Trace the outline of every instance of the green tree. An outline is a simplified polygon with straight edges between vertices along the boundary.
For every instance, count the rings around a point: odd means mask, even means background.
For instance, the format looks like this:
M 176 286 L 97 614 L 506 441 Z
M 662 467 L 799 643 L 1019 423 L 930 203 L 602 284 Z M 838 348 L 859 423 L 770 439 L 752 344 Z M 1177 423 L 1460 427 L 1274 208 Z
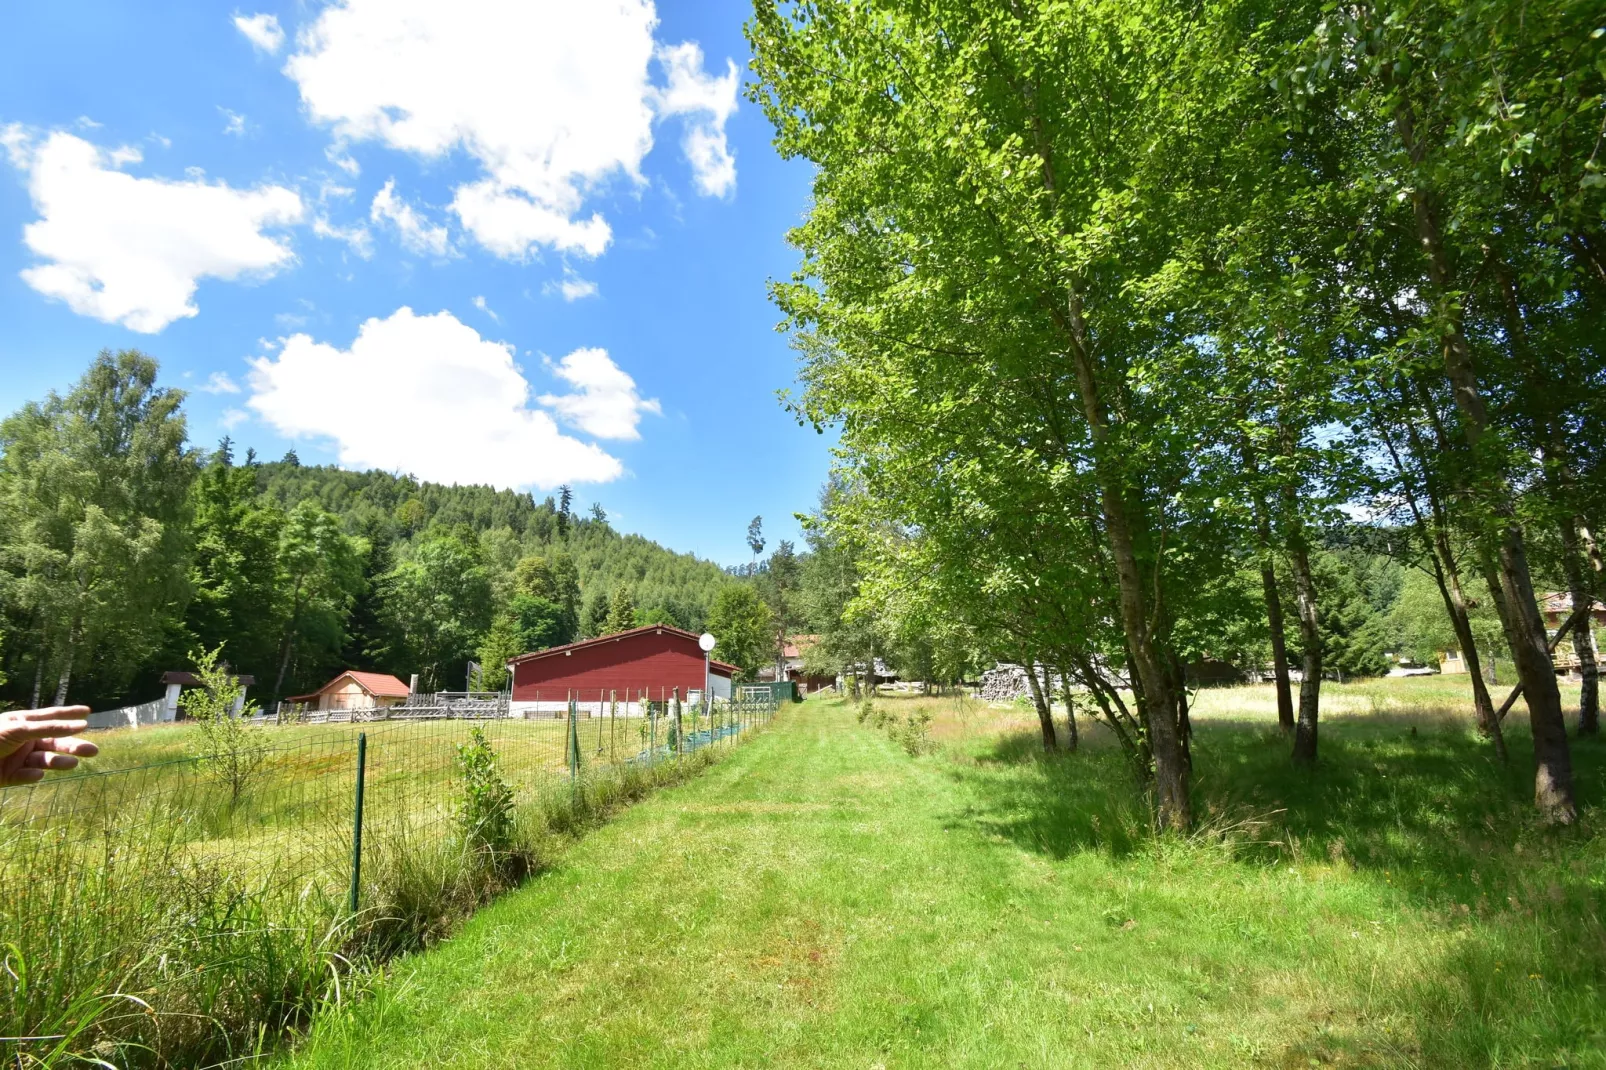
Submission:
M 751 679 L 759 668 L 770 660 L 773 641 L 773 619 L 770 611 L 753 587 L 746 583 L 731 583 L 719 592 L 709 613 L 705 627 L 717 640 L 716 657 L 739 667 L 743 679 Z
M 633 591 L 622 583 L 615 586 L 609 600 L 608 614 L 603 624 L 602 634 L 611 634 L 629 630 L 636 627 L 636 612 Z
M 33 703 L 37 705 L 45 673 L 54 673 L 55 704 L 66 703 L 75 671 L 92 663 L 105 678 L 102 685 L 116 694 L 138 665 L 156 649 L 183 609 L 189 490 L 196 468 L 195 456 L 184 448 L 183 393 L 156 386 L 157 363 L 136 350 L 101 353 L 66 397 L 51 393 L 43 404 L 30 403 L 0 424 L 0 513 L 6 514 L 0 560 L 14 578 L 12 597 L 35 623 L 28 640 L 34 651 Z
M 380 516 L 371 516 L 358 537 L 360 580 L 344 623 L 345 638 L 338 657 L 342 667 L 397 674 L 404 677 L 410 673 L 400 655 L 401 641 L 396 633 L 391 605 L 394 595 L 395 550 L 390 526 Z
M 203 650 L 216 650 L 227 644 L 237 670 L 265 679 L 276 667 L 275 657 L 280 639 L 275 613 L 279 574 L 278 543 L 285 516 L 271 503 L 258 498 L 255 456 L 248 452 L 244 465 L 235 465 L 230 441 L 225 437 L 197 478 L 191 492 L 192 516 L 189 583 L 192 594 L 184 625 Z
M 344 625 L 353 599 L 362 584 L 360 545 L 341 531 L 337 519 L 308 500 L 291 509 L 280 533 L 278 551 L 280 605 L 280 634 L 277 671 L 273 692 L 276 700 L 283 696 L 287 676 L 304 684 L 315 681 L 329 666 L 329 658 L 341 649 L 345 638 Z
M 586 639 L 598 637 L 606 631 L 610 604 L 610 599 L 607 593 L 599 589 L 593 591 L 586 597 L 583 610 L 580 617 L 579 638 Z
M 394 574 L 394 609 L 397 627 L 428 691 L 439 690 L 455 680 L 473 656 L 492 620 L 491 584 L 480 557 L 478 542 L 450 529 L 434 529 L 398 566 Z
M 196 723 L 197 732 L 193 745 L 204 770 L 230 790 L 230 810 L 237 806 L 242 795 L 267 757 L 268 745 L 262 732 L 251 724 L 250 719 L 256 711 L 256 704 L 244 702 L 244 688 L 228 665 L 220 660 L 222 647 L 198 650 L 190 655 L 200 684 L 184 693 L 180 701 L 183 712 Z

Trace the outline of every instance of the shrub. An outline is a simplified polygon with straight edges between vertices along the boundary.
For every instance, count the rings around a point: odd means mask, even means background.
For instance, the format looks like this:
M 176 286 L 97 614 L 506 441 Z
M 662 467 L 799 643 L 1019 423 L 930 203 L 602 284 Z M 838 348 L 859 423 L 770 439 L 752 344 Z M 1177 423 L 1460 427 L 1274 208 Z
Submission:
M 241 796 L 266 759 L 268 746 L 265 736 L 248 721 L 257 709 L 254 703 L 241 703 L 244 689 L 220 659 L 222 644 L 209 651 L 204 649 L 191 653 L 201 685 L 182 695 L 181 706 L 185 713 L 196 722 L 195 749 L 203 769 L 229 789 L 231 810 L 237 805 Z
M 468 741 L 456 746 L 463 793 L 459 804 L 458 823 L 463 842 L 472 849 L 494 855 L 510 852 L 512 845 L 514 795 L 511 788 L 496 770 L 496 755 L 481 726 L 477 725 L 470 730 Z

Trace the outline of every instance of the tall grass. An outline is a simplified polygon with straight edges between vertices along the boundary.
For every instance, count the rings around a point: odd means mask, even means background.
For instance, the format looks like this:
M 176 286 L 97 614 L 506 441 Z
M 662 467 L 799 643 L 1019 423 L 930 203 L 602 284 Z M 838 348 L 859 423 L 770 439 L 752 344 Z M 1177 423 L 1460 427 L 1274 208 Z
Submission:
M 542 749 L 520 756 L 517 726 L 500 725 L 490 733 L 516 787 L 511 838 L 491 851 L 453 815 L 463 790 L 452 769 L 448 728 L 409 725 L 432 745 L 408 750 L 370 748 L 369 799 L 359 911 L 351 916 L 346 904 L 352 809 L 348 730 L 332 756 L 317 748 L 275 754 L 266 766 L 277 773 L 247 791 L 238 802 L 182 759 L 139 774 L 143 795 L 119 797 L 113 776 L 55 782 L 42 792 L 0 797 L 0 963 L 0 1065 L 28 1068 L 89 1063 L 119 1067 L 199 1067 L 226 1064 L 261 1053 L 307 1024 L 315 1011 L 359 997 L 386 959 L 439 941 L 465 915 L 544 866 L 585 830 L 656 787 L 690 777 L 716 758 L 712 748 L 650 762 L 625 760 L 583 768 L 572 778 Z M 542 724 L 531 728 L 543 743 L 562 740 Z

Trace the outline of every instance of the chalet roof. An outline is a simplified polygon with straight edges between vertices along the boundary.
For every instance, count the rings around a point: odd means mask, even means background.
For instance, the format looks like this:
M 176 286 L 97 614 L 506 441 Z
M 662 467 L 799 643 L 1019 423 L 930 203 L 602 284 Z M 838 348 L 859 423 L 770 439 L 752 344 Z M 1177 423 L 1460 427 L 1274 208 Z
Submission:
M 696 644 L 700 636 L 666 624 L 646 626 L 524 654 L 508 661 L 508 666 L 554 656 L 571 654 L 576 651 L 623 641 L 651 634 L 666 633 L 687 639 Z M 721 671 L 721 675 L 733 675 L 740 667 L 711 658 L 710 667 Z
M 341 673 L 322 687 L 305 695 L 291 697 L 288 701 L 306 701 L 329 691 L 349 677 L 371 696 L 386 698 L 407 698 L 410 693 L 408 685 L 393 675 L 387 674 L 348 670 Z

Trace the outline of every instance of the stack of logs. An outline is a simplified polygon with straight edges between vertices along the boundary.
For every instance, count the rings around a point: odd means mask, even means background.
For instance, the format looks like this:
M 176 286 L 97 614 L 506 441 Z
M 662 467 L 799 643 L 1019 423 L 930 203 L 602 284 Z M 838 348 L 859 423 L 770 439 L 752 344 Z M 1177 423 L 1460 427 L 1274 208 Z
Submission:
M 1009 703 L 1031 695 L 1024 666 L 1018 664 L 1000 663 L 993 669 L 983 673 L 979 695 L 983 701 Z M 1060 681 L 1057 675 L 1050 674 L 1051 695 L 1059 695 Z M 1045 679 L 1045 668 L 1039 664 L 1036 668 L 1039 683 Z

